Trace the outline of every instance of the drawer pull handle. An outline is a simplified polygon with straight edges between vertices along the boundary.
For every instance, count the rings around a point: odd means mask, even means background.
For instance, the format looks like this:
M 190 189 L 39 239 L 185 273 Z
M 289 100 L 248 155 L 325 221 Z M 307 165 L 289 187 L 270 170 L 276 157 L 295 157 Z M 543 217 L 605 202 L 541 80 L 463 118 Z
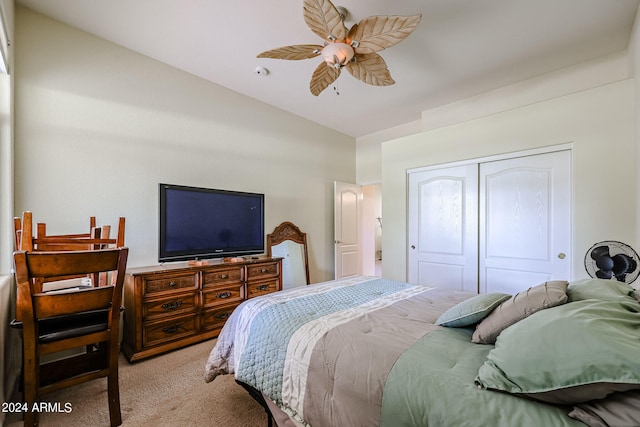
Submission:
M 169 326 L 162 328 L 162 331 L 166 333 L 167 334 L 172 334 L 177 332 L 183 327 L 180 325 L 173 325 Z
M 169 283 L 169 287 L 173 287 L 177 286 L 177 283 L 175 281 L 172 281 Z
M 269 285 L 267 284 L 263 285 L 261 285 L 256 287 L 256 289 L 261 291 L 269 289 Z
M 266 268 L 262 268 L 261 271 L 261 273 L 266 273 L 268 270 Z
M 228 291 L 226 292 L 224 292 L 216 294 L 216 297 L 222 299 L 226 299 L 231 297 L 232 295 L 232 293 Z
M 230 313 L 228 312 L 222 312 L 224 313 L 219 313 L 215 315 L 216 319 L 227 319 L 230 315 Z
M 163 304 L 162 305 L 161 307 L 166 310 L 173 310 L 182 306 L 182 301 L 173 301 L 175 302 L 171 302 Z
M 221 279 L 227 279 L 228 277 L 228 275 L 227 274 L 223 274 L 219 277 L 221 277 Z

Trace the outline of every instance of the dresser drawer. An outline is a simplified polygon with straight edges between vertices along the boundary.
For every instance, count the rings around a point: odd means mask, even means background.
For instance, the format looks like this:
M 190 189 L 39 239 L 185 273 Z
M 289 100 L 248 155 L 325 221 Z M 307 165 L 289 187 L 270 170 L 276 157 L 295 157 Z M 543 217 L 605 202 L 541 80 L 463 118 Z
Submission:
M 248 298 L 252 298 L 257 296 L 266 294 L 278 291 L 280 287 L 280 283 L 277 277 L 271 280 L 263 281 L 256 283 L 248 283 L 247 288 Z
M 276 263 L 266 263 L 255 265 L 251 265 L 247 267 L 247 279 L 252 280 L 259 279 L 264 277 L 275 276 L 279 275 L 279 263 L 275 262 Z
M 226 304 L 234 302 L 241 302 L 244 298 L 244 283 L 238 283 L 230 285 L 223 286 L 208 290 L 202 293 L 203 297 L 202 306 L 207 307 Z
M 143 323 L 143 346 L 152 346 L 170 341 L 184 338 L 190 336 L 195 335 L 197 331 L 197 314 L 186 315 L 188 316 L 175 317 L 163 321 L 147 322 Z
M 205 311 L 202 315 L 203 323 L 203 328 L 206 330 L 210 330 L 222 327 L 235 308 L 240 304 L 238 303 L 234 303 L 221 306 L 214 309 Z
M 184 313 L 195 312 L 198 306 L 198 297 L 197 293 L 187 293 L 189 294 L 173 295 L 171 297 L 153 300 L 148 300 L 142 304 L 142 315 L 144 320 L 166 316 L 174 316 Z
M 224 269 L 219 269 L 212 271 L 205 271 L 203 274 L 203 287 L 217 286 L 232 282 L 243 282 L 243 270 L 242 266 L 237 266 Z
M 145 279 L 143 289 L 144 295 L 147 296 L 154 295 L 165 292 L 167 293 L 184 290 L 191 288 L 193 289 L 197 288 L 198 280 L 197 282 L 198 273 L 182 274 L 181 276 L 176 274 L 169 277 L 153 278 Z

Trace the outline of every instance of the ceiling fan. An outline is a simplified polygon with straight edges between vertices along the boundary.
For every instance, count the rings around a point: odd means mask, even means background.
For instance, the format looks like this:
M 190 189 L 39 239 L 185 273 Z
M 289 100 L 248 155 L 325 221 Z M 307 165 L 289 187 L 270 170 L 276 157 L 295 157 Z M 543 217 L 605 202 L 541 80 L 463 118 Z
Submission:
M 310 83 L 310 90 L 313 95 L 317 96 L 340 76 L 342 68 L 346 68 L 352 76 L 368 84 L 376 86 L 387 86 L 395 83 L 383 58 L 377 52 L 397 44 L 410 35 L 421 21 L 421 14 L 409 16 L 373 16 L 365 18 L 347 30 L 344 21 L 344 9 L 335 7 L 329 0 L 304 0 L 303 6 L 305 22 L 313 32 L 324 40 L 324 45 L 306 44 L 287 46 L 265 51 L 257 55 L 258 58 L 269 58 L 295 60 L 314 58 L 321 55 L 325 60 L 314 70 Z

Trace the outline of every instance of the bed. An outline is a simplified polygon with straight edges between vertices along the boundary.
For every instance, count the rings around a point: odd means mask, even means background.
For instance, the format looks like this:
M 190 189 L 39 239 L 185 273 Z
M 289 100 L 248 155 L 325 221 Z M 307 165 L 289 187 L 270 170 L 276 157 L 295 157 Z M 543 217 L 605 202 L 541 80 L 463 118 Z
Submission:
M 270 406 L 278 425 L 325 426 L 607 426 L 640 426 L 640 304 L 632 286 L 611 280 L 554 281 L 542 283 L 516 295 L 495 293 L 477 295 L 369 277 L 355 277 L 296 288 L 245 301 L 230 315 L 205 365 L 205 382 L 213 381 L 217 376 L 233 374 L 238 382 Z

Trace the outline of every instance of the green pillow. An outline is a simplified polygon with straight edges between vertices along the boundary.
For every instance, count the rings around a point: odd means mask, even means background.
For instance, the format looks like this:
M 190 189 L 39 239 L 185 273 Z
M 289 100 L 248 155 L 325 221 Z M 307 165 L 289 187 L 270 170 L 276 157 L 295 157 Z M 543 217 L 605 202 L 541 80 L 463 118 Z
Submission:
M 606 397 L 610 393 L 640 388 L 640 303 L 629 297 L 622 300 L 592 300 L 576 301 L 538 312 L 508 328 L 498 337 L 495 348 L 490 351 L 476 378 L 476 384 L 483 388 L 524 395 L 542 401 L 560 404 L 575 404 Z
M 570 283 L 567 289 L 567 294 L 569 302 L 574 301 L 579 301 L 588 299 L 613 300 L 628 296 L 633 294 L 634 290 L 630 285 L 616 280 L 596 279 L 584 279 L 576 281 Z
M 504 293 L 488 293 L 486 294 L 480 294 L 470 298 L 452 307 L 439 316 L 435 324 L 437 325 L 451 327 L 463 327 L 475 324 L 479 322 L 498 306 L 503 302 L 512 296 Z

